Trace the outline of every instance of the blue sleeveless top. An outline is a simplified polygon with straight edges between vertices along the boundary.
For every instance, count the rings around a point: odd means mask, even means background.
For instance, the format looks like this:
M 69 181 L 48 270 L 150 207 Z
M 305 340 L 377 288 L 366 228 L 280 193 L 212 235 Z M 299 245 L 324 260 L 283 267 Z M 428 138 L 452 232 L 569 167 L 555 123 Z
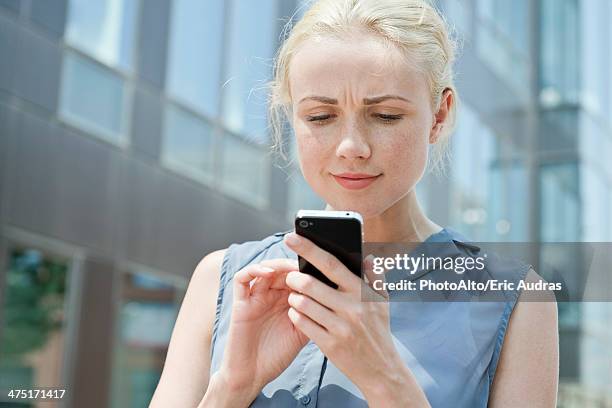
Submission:
M 455 301 L 419 302 L 411 301 L 389 302 L 391 331 L 399 354 L 424 391 L 432 407 L 486 407 L 509 319 L 519 294 L 518 289 L 506 294 L 504 300 L 483 302 Z M 314 342 L 309 341 L 283 373 L 265 386 L 250 407 L 314 407 L 335 408 L 368 406 L 360 390 L 322 353 Z M 219 369 L 225 348 L 230 320 L 232 298 L 231 281 L 234 274 L 248 264 L 260 262 L 265 259 L 284 258 L 297 259 L 297 255 L 284 244 L 282 236 L 290 230 L 273 234 L 261 240 L 229 245 L 227 249 L 222 264 L 211 348 L 211 375 Z M 481 250 L 459 233 L 447 227 L 427 238 L 424 242 L 447 242 L 444 256 L 473 256 Z M 493 261 L 490 256 L 486 271 L 489 276 L 517 280 L 524 279 L 531 266 L 520 262 Z

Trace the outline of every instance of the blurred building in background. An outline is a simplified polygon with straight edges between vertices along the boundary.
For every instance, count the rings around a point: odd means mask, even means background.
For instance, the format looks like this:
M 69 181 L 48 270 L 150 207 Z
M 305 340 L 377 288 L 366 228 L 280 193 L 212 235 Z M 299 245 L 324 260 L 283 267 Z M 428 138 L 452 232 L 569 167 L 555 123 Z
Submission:
M 324 208 L 301 176 L 294 150 L 289 164 L 270 156 L 266 117 L 266 87 L 283 25 L 304 3 L 292 0 L 96 0 L 0 0 L 0 359 L 0 388 L 66 385 L 69 395 L 58 407 L 146 407 L 159 378 L 176 314 L 194 267 L 207 252 L 290 228 L 297 208 Z M 453 159 L 446 179 L 427 175 L 417 189 L 429 216 L 479 241 L 612 241 L 612 168 L 606 160 L 612 155 L 612 3 L 606 0 L 438 0 L 438 4 L 464 43 L 457 65 L 457 82 L 463 102 L 457 131 L 452 138 Z M 560 304 L 561 362 L 560 407 L 612 406 L 612 313 L 610 303 Z M 1 401 L 2 406 L 36 406 Z M 547 253 L 540 253 L 540 262 L 547 262 Z

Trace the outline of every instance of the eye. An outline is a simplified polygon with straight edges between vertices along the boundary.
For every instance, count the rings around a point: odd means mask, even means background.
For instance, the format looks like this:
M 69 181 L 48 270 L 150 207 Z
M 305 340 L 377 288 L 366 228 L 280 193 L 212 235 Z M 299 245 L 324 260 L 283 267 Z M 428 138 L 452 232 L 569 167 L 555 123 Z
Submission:
M 391 123 L 401 119 L 404 116 L 400 114 L 393 115 L 389 114 L 374 114 L 375 117 L 379 118 L 382 122 L 387 123 Z
M 316 124 L 323 124 L 327 121 L 333 117 L 337 116 L 335 115 L 329 114 L 325 114 L 323 115 L 311 116 L 307 116 L 307 121 L 312 122 Z

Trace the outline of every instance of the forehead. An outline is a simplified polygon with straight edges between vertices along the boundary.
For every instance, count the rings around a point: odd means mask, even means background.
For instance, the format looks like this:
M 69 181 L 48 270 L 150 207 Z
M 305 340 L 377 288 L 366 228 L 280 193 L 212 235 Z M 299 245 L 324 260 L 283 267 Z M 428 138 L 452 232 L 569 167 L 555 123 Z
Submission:
M 425 76 L 418 70 L 415 62 L 394 45 L 387 45 L 374 34 L 356 33 L 342 37 L 313 37 L 306 40 L 292 57 L 289 69 L 289 84 L 293 101 L 299 100 L 301 94 L 313 94 L 336 97 L 348 90 L 360 97 L 368 95 L 387 93 L 400 93 L 423 96 L 427 91 Z

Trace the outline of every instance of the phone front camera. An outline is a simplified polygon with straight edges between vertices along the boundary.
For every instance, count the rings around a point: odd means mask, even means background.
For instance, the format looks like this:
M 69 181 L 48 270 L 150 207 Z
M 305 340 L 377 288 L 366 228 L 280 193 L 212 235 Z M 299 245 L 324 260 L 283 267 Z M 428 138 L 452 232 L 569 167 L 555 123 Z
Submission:
M 302 220 L 299 222 L 299 226 L 303 228 L 307 228 L 309 224 L 308 221 L 304 220 Z

